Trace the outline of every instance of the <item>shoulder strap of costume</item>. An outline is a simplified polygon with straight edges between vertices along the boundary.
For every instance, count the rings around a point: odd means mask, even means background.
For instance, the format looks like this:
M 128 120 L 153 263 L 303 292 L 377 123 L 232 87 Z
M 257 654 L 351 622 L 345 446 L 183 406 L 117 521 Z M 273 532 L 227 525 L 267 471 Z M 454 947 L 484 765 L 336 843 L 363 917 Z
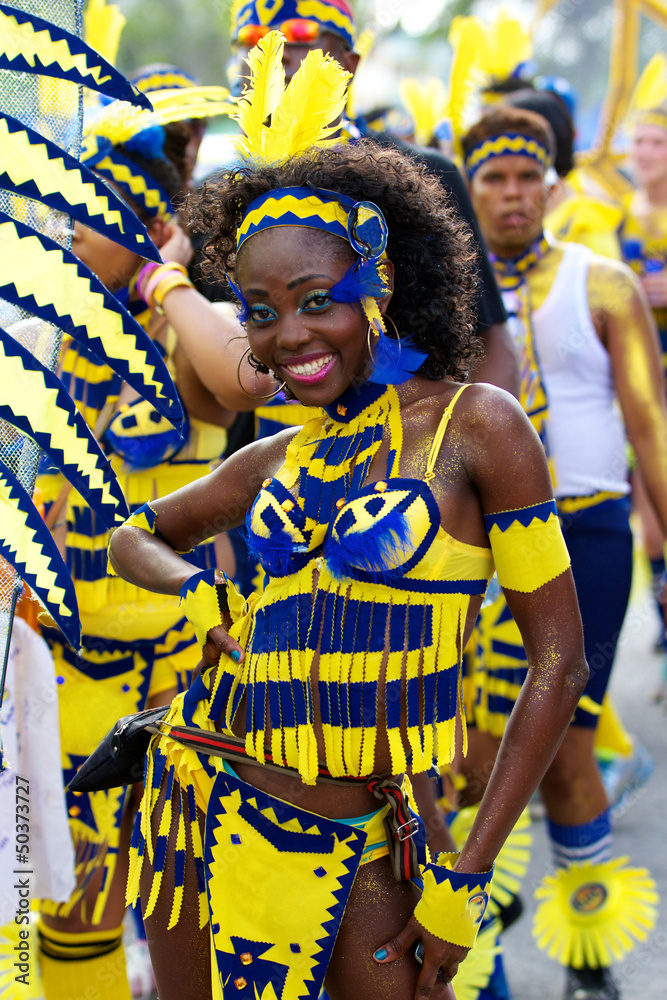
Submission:
M 436 431 L 428 457 L 424 479 L 428 483 L 433 479 L 435 474 L 434 470 L 436 461 L 439 454 L 447 427 L 452 415 L 456 403 L 464 390 L 468 387 L 469 382 L 461 386 L 443 413 L 440 423 Z

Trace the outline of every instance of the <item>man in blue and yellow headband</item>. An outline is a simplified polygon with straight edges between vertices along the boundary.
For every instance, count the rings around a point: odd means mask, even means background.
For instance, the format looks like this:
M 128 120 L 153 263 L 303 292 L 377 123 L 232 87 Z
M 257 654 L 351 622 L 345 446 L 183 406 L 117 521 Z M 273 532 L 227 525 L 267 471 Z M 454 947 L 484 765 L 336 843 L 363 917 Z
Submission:
M 663 530 L 667 530 L 667 418 L 657 336 L 647 301 L 626 264 L 597 255 L 584 245 L 558 242 L 542 229 L 549 190 L 547 172 L 553 161 L 553 136 L 545 118 L 530 111 L 505 106 L 489 111 L 463 138 L 464 159 L 473 203 L 501 287 L 521 358 L 521 402 L 545 446 L 580 605 L 590 677 L 570 727 L 541 786 L 557 873 L 543 879 L 534 930 L 539 945 L 568 968 L 565 1000 L 618 1000 L 620 995 L 607 966 L 635 944 L 627 916 L 655 893 L 647 872 L 627 868 L 612 855 L 610 810 L 593 751 L 596 730 L 629 597 L 632 571 L 632 544 L 626 434 L 631 438 L 646 485 Z M 486 765 L 521 689 L 530 657 L 502 597 L 482 611 L 469 703 L 477 728 L 465 766 L 478 777 Z M 641 928 L 635 939 L 645 940 L 646 931 Z M 624 947 L 609 946 L 622 938 Z M 604 904 L 613 897 L 615 909 Z

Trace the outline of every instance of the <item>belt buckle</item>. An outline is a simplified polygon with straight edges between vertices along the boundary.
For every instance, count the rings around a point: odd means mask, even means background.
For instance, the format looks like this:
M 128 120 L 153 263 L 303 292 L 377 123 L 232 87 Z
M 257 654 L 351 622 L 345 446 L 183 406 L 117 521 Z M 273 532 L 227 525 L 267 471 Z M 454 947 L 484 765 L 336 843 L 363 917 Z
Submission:
M 411 819 L 397 828 L 394 833 L 395 838 L 402 842 L 413 837 L 419 831 L 419 822 L 416 817 L 412 817 Z

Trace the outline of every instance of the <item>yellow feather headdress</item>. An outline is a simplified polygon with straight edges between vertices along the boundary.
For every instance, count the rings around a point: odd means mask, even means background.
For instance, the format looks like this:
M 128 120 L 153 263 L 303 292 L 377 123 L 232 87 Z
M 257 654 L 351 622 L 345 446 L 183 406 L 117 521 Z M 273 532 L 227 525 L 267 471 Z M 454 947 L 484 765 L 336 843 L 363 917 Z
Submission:
M 319 50 L 311 50 L 286 88 L 282 59 L 285 40 L 279 32 L 269 32 L 249 53 L 250 85 L 237 100 L 236 110 L 230 116 L 240 125 L 243 135 L 235 139 L 236 150 L 241 156 L 269 161 L 279 161 L 303 152 L 315 145 L 326 146 L 336 141 L 333 137 L 339 127 L 336 123 L 345 109 L 347 87 L 351 77 L 333 58 Z
M 667 128 L 667 56 L 663 53 L 656 53 L 648 63 L 641 75 L 635 87 L 629 103 L 626 121 L 628 125 L 634 125 L 640 122 L 650 122 Z
M 451 25 L 454 32 L 461 31 L 464 23 L 469 22 L 474 23 L 478 47 L 477 61 L 480 69 L 491 79 L 503 79 L 512 74 L 518 65 L 532 56 L 532 43 L 529 30 L 523 27 L 518 19 L 510 17 L 505 10 L 501 9 L 493 23 L 485 24 L 481 19 L 474 17 L 455 18 Z
M 413 77 L 407 77 L 400 82 L 399 91 L 403 105 L 413 120 L 415 141 L 419 145 L 427 146 L 433 136 L 436 125 L 448 115 L 449 107 L 448 97 L 444 84 L 440 79 L 432 77 L 425 82 Z

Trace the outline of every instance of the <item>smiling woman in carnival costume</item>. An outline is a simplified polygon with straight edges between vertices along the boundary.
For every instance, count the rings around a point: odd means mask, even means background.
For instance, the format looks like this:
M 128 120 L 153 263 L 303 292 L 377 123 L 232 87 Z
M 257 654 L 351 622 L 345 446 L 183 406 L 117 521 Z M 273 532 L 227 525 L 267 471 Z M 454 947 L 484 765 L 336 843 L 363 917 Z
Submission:
M 346 74 L 330 59 L 312 52 L 283 97 L 279 39 L 271 35 L 262 41 L 253 70 L 254 91 L 240 105 L 247 163 L 205 187 L 194 213 L 210 228 L 205 254 L 218 273 L 232 271 L 253 359 L 317 414 L 302 430 L 292 428 L 240 451 L 209 477 L 140 509 L 112 537 L 111 558 L 117 572 L 136 585 L 180 597 L 203 648 L 205 667 L 189 691 L 175 699 L 148 752 L 144 799 L 133 839 L 129 896 L 140 894 L 161 1000 L 210 997 L 317 998 L 324 982 L 331 998 L 455 996 L 449 983 L 473 942 L 486 905 L 495 857 L 550 763 L 587 677 L 578 608 L 541 444 L 517 403 L 500 389 L 464 383 L 467 361 L 474 356 L 470 247 L 437 180 L 399 153 L 367 145 L 318 149 L 343 106 Z M 459 721 L 460 657 L 494 565 L 530 652 L 531 667 L 473 831 L 460 855 L 429 856 L 405 771 L 419 773 L 452 760 Z M 221 575 L 196 571 L 178 555 L 214 531 L 243 523 L 246 515 L 250 540 L 267 574 L 264 592 L 245 601 Z M 413 956 L 422 941 L 423 967 Z

